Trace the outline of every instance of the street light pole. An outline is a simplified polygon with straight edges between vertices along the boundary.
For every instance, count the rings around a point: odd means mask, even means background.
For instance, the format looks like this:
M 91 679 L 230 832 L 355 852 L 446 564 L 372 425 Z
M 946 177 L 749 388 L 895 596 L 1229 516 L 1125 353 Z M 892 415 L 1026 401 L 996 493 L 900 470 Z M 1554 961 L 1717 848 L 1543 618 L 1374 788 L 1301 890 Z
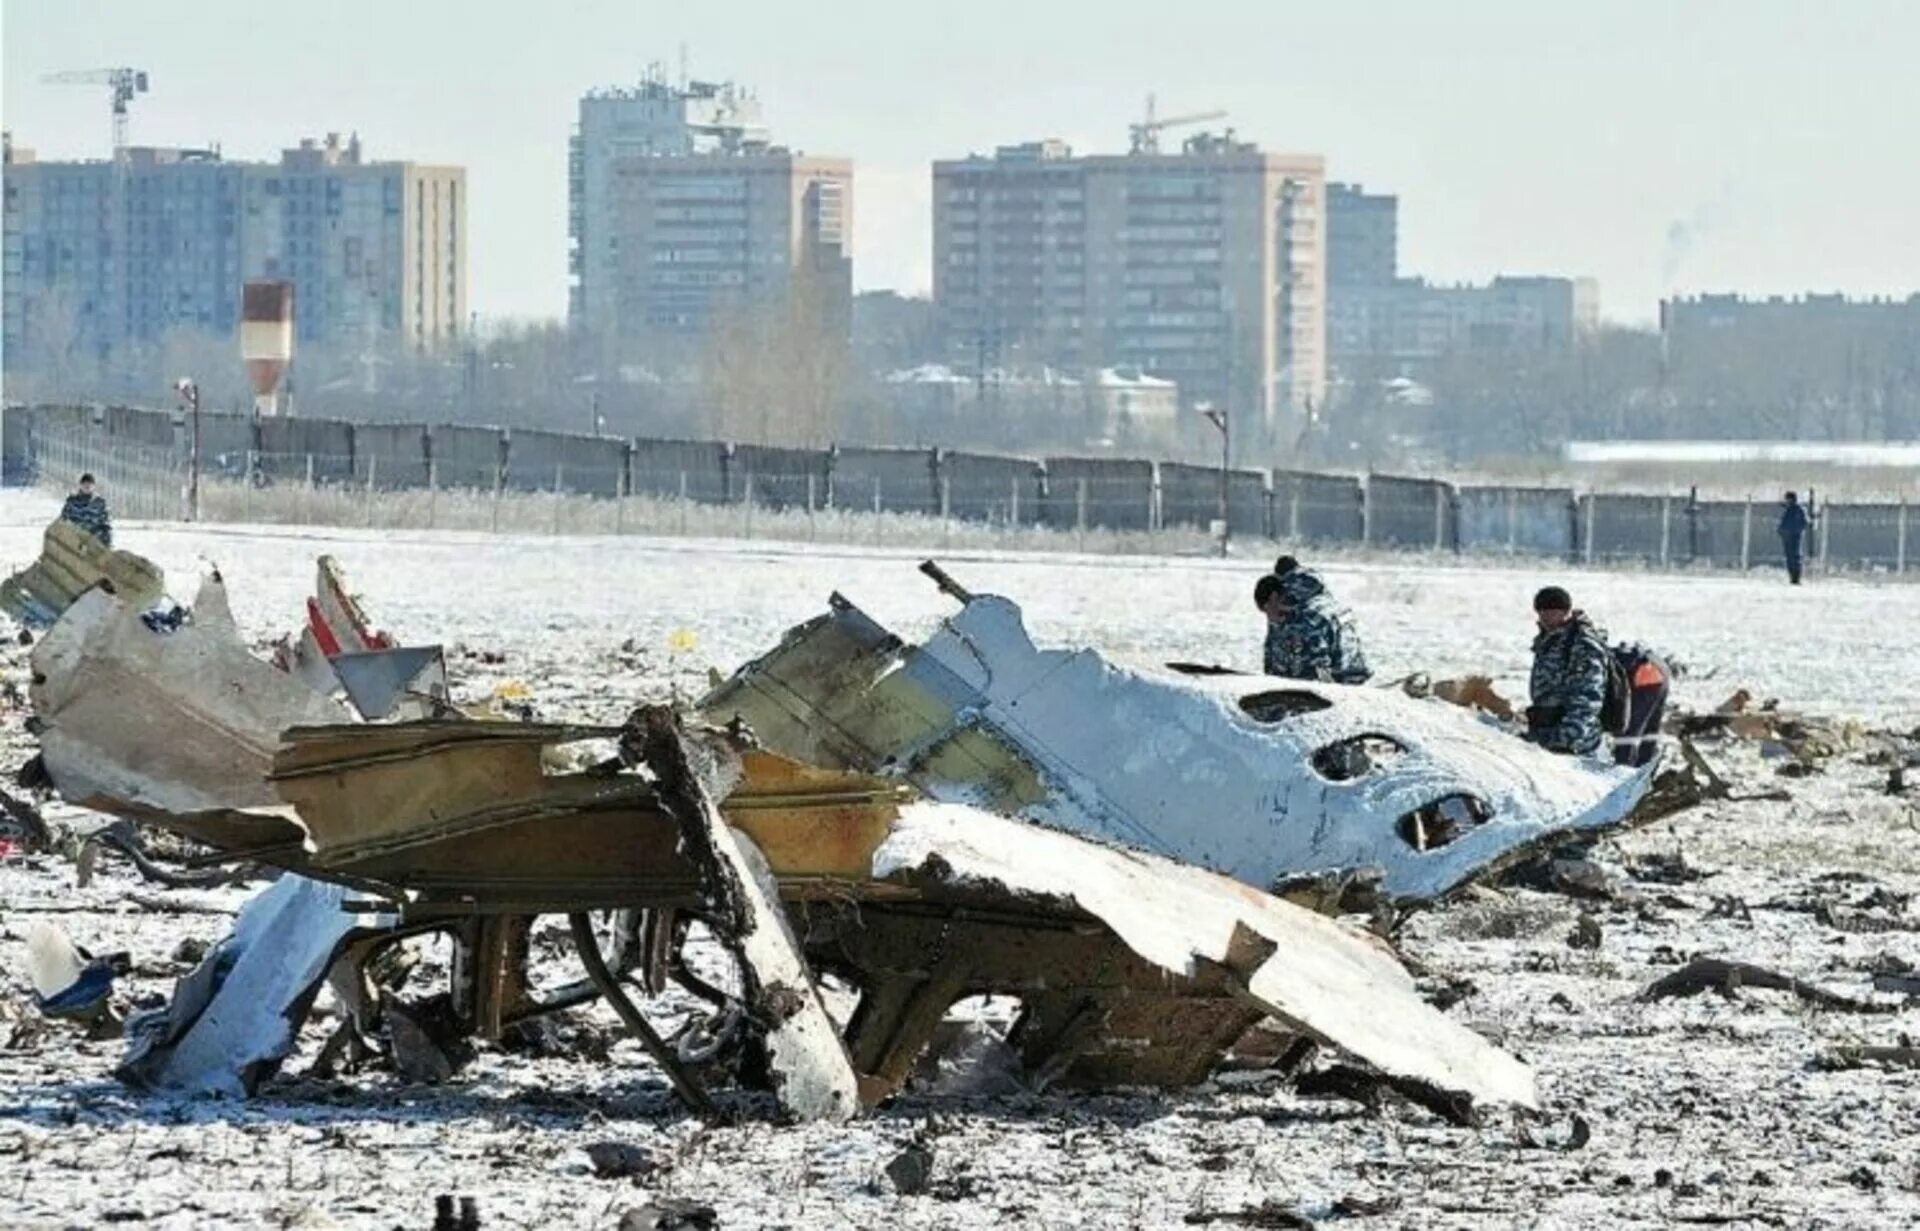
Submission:
M 1228 554 L 1230 534 L 1230 413 L 1224 408 L 1215 408 L 1206 402 L 1198 405 L 1202 413 L 1221 435 L 1221 456 L 1218 501 L 1221 530 L 1219 550 L 1222 558 Z
M 1223 409 L 1220 416 L 1220 429 L 1222 441 L 1219 502 L 1222 527 L 1220 553 L 1223 558 L 1227 557 L 1231 530 L 1230 507 L 1230 443 L 1231 419 L 1227 411 Z
M 190 461 L 188 495 L 188 520 L 196 522 L 200 519 L 201 423 L 200 414 L 200 393 L 196 382 L 190 378 L 182 378 L 176 382 L 176 392 L 190 411 Z

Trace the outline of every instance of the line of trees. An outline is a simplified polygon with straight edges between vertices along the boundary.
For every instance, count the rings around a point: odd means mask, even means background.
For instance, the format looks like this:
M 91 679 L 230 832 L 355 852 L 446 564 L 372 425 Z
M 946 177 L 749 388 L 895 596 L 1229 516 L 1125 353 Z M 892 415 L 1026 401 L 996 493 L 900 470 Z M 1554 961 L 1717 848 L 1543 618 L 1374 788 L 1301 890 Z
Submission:
M 1411 452 L 1455 462 L 1554 454 L 1568 439 L 1757 439 L 1857 441 L 1920 439 L 1920 308 L 1902 320 L 1891 314 L 1876 328 L 1864 329 L 1834 322 L 1799 325 L 1770 321 L 1719 330 L 1650 331 L 1609 327 L 1571 347 L 1555 350 L 1462 352 L 1444 357 L 1415 374 L 1416 397 L 1396 372 L 1376 367 L 1348 373 L 1330 403 L 1320 452 L 1390 459 Z
M 480 423 L 619 435 L 682 435 L 811 448 L 831 442 L 1058 451 L 1112 449 L 1212 461 L 1218 446 L 1193 413 L 1179 415 L 1178 430 L 1111 410 L 1089 386 L 1030 381 L 929 386 L 887 381 L 886 375 L 944 358 L 926 301 L 890 295 L 860 297 L 851 324 L 826 284 L 797 276 L 784 299 L 768 304 L 742 304 L 720 311 L 703 337 L 596 337 L 555 322 L 504 325 L 431 352 L 393 344 L 300 347 L 289 381 L 294 412 L 372 420 Z M 1564 349 L 1462 351 L 1409 371 L 1362 365 L 1341 373 L 1310 435 L 1273 443 L 1266 461 L 1398 465 L 1550 456 L 1569 438 L 1920 439 L 1920 311 L 1884 314 L 1870 330 L 1842 319 L 1798 325 L 1784 316 L 1722 330 L 1653 331 L 1609 328 Z M 193 375 L 208 409 L 244 410 L 251 401 L 232 336 L 182 328 L 101 356 L 83 344 L 76 310 L 54 291 L 39 297 L 22 341 L 5 355 L 5 394 L 12 401 L 83 400 L 151 404 L 169 397 L 175 378 Z

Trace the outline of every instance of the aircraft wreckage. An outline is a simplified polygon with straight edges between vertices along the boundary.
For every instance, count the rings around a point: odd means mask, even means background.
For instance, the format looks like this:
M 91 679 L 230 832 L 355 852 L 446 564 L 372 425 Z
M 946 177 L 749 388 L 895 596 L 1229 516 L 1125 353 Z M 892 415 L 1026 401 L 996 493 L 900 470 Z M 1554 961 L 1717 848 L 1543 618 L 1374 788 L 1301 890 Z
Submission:
M 44 778 L 69 801 L 207 843 L 216 855 L 286 869 L 163 1009 L 132 1018 L 123 1078 L 155 1088 L 247 1092 L 287 1054 L 320 984 L 330 983 L 358 1030 L 371 1034 L 385 1008 L 367 969 L 383 950 L 429 931 L 453 937 L 452 1008 L 459 1031 L 492 1039 L 523 1019 L 604 997 L 693 1108 L 708 1108 L 707 1059 L 724 1050 L 803 1118 L 846 1118 L 898 1091 L 956 1003 L 979 994 L 1017 996 L 1022 1007 L 1008 1040 L 1039 1084 L 1181 1086 L 1199 1081 L 1253 1040 L 1294 1062 L 1324 1044 L 1365 1062 L 1402 1090 L 1449 1105 L 1535 1105 L 1531 1070 L 1427 1004 L 1384 940 L 1287 898 L 1310 883 L 1370 881 L 1380 903 L 1416 907 L 1554 842 L 1684 805 L 1684 791 L 1650 789 L 1650 777 L 1548 756 L 1447 704 L 1340 686 L 1123 669 L 1090 652 L 1036 650 L 1010 600 L 969 594 L 928 566 L 963 606 L 924 646 L 905 645 L 840 597 L 688 713 L 643 707 L 617 728 L 502 721 L 462 713 L 436 688 L 391 685 L 376 704 L 357 706 L 320 635 L 278 669 L 250 654 L 235 631 L 219 576 L 208 578 L 186 620 L 158 627 L 108 588 L 80 594 L 35 648 L 33 697 Z M 538 992 L 527 975 L 533 920 L 566 915 L 584 978 Z M 627 993 L 675 984 L 711 1005 L 711 1018 L 664 1040 Z M 685 953 L 695 922 L 732 954 L 738 988 L 725 992 L 693 974 Z M 368 627 L 325 566 L 309 619 Z M 829 975 L 858 994 L 843 1023 L 830 1014 L 820 979 Z M 432 716 L 369 723 L 407 707 Z

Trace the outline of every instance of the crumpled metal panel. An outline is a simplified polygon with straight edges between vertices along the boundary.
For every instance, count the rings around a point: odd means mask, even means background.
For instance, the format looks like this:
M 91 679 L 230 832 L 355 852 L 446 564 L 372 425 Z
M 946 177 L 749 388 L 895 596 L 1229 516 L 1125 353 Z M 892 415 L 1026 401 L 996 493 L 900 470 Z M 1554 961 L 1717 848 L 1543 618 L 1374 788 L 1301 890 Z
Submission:
M 79 596 L 104 582 L 126 602 L 142 610 L 160 598 L 165 583 L 162 571 L 151 562 L 131 552 L 109 548 L 90 533 L 63 519 L 52 522 L 44 532 L 42 554 L 33 564 L 0 583 L 0 608 L 24 625 L 37 628 L 50 626 Z
M 634 773 L 554 773 L 547 763 L 570 742 L 618 737 L 622 729 L 465 720 L 290 730 L 272 771 L 275 786 L 300 819 L 313 875 L 342 875 L 407 887 L 450 891 L 479 900 L 544 903 L 569 909 L 688 899 L 698 881 L 680 849 L 675 823 L 662 812 L 653 780 Z M 788 886 L 865 878 L 870 852 L 884 834 L 903 787 L 873 778 L 815 769 L 751 748 L 741 754 L 742 778 L 719 805 L 728 822 L 759 844 Z
M 178 980 L 168 1006 L 134 1015 L 127 1024 L 128 1049 L 116 1073 L 128 1083 L 143 1088 L 194 1094 L 246 1095 L 290 1053 L 320 985 L 336 955 L 353 935 L 387 929 L 395 921 L 388 915 L 357 915 L 345 909 L 349 890 L 288 874 L 246 903 L 229 933 L 192 972 Z
M 325 696 L 344 690 L 347 701 L 367 720 L 428 717 L 442 710 L 450 695 L 441 646 L 397 647 L 389 634 L 374 629 L 358 599 L 348 590 L 343 570 L 335 558 L 324 554 L 317 559 L 314 593 L 305 603 L 305 619 L 297 632 L 283 639 L 275 649 L 273 662 Z
M 1011 600 L 975 596 L 922 647 L 908 647 L 837 596 L 831 612 L 792 631 L 776 650 L 743 669 L 702 704 L 712 721 L 743 718 L 766 747 L 817 764 L 902 775 L 934 799 L 973 805 L 1194 863 L 1259 887 L 1324 873 L 1377 869 L 1383 896 L 1402 904 L 1433 900 L 1547 842 L 1625 822 L 1651 781 L 1651 769 L 1635 773 L 1544 752 L 1454 707 L 1377 689 L 1243 676 L 1166 676 L 1117 667 L 1091 651 L 1041 651 L 1032 643 Z M 1387 764 L 1343 761 L 1340 748 L 1361 737 L 1384 737 L 1400 750 Z
M 1422 1001 L 1412 979 L 1384 944 L 1358 929 L 1197 868 L 1085 841 L 1069 834 L 949 805 L 919 804 L 907 806 L 873 859 L 875 877 L 920 877 L 947 884 L 986 883 L 1013 893 L 1070 901 L 1108 927 L 1135 952 L 1177 977 L 1195 977 L 1203 967 L 1224 967 L 1240 983 L 1245 996 L 1282 1022 L 1332 1044 L 1390 1074 L 1480 1101 L 1535 1107 L 1534 1079 L 1530 1068 Z
M 745 833 L 728 824 L 717 805 L 743 777 L 743 765 L 727 740 L 718 736 L 689 737 L 672 711 L 651 708 L 635 714 L 642 733 L 641 753 L 658 781 L 662 806 L 680 825 L 683 850 L 701 871 L 707 911 L 738 956 L 747 1009 L 765 1028 L 769 1076 L 782 1106 L 801 1119 L 843 1121 L 857 1114 L 861 1106 L 859 1083 L 837 1028 L 827 1012 L 809 964 L 781 903 L 779 886 L 762 852 Z
M 188 622 L 169 632 L 154 631 L 141 621 L 139 607 L 97 588 L 81 596 L 38 644 L 32 658 L 35 681 L 31 691 L 45 766 L 61 796 L 73 802 L 136 815 L 145 810 L 184 813 L 277 806 L 279 799 L 267 777 L 283 731 L 290 727 L 338 722 L 346 716 L 343 708 L 250 654 L 234 626 L 224 585 L 216 573 L 205 578 Z

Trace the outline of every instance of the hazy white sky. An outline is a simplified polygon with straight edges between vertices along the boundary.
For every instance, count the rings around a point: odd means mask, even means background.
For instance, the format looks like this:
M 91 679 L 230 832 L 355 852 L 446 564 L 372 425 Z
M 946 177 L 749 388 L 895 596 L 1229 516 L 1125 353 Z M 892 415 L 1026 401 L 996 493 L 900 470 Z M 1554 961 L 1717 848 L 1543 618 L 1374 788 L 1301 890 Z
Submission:
M 109 139 L 104 88 L 41 84 L 44 72 L 126 64 L 151 70 L 154 91 L 134 104 L 133 141 L 144 144 L 220 143 L 230 157 L 271 157 L 299 136 L 357 129 L 371 156 L 464 164 L 469 172 L 473 306 L 485 316 L 556 316 L 565 308 L 565 140 L 583 90 L 635 80 L 646 61 L 676 62 L 685 43 L 696 77 L 735 79 L 759 90 L 776 141 L 856 160 L 855 277 L 860 287 L 929 287 L 929 161 L 1022 139 L 1060 135 L 1082 150 L 1119 150 L 1150 89 L 1165 112 L 1226 108 L 1237 131 L 1271 149 L 1321 152 L 1333 177 L 1400 194 L 1401 269 L 1443 280 L 1481 280 L 1499 272 L 1592 274 L 1600 279 L 1604 313 L 1615 320 L 1651 321 L 1661 294 L 1679 291 L 1907 293 L 1920 288 L 1920 10 L 1914 0 L 1250 0 L 970 0 L 966 3 L 734 0 L 724 4 L 409 0 L 191 0 L 4 0 L 4 125 L 44 157 L 104 156 Z

